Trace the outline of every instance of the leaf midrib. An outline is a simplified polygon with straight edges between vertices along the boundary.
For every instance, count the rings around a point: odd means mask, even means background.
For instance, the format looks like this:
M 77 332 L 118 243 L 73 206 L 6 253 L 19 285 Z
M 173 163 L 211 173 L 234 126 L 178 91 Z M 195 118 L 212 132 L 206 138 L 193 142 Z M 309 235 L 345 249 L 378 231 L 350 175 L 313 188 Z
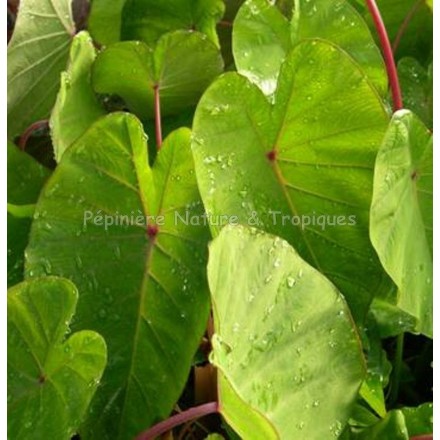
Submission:
M 147 296 L 147 284 L 150 279 L 154 282 L 156 282 L 150 271 L 150 267 L 153 256 L 153 251 L 156 245 L 157 235 L 149 241 L 146 251 L 146 255 L 144 269 L 140 291 L 140 298 L 136 325 L 134 333 L 132 355 L 130 359 L 130 366 L 127 377 L 124 393 L 124 400 L 122 406 L 122 410 L 118 425 L 117 437 L 119 438 L 126 411 L 128 396 L 128 390 L 131 379 L 134 375 L 133 368 L 137 354 L 139 331 L 143 319 L 142 312 L 144 309 Z M 167 172 L 163 187 L 161 196 L 158 207 L 159 216 L 162 211 L 166 189 L 170 180 L 171 172 L 174 163 L 175 155 L 175 149 L 174 147 L 171 161 L 168 166 Z M 139 171 L 136 162 L 133 160 L 135 171 L 139 185 L 139 195 L 141 202 L 143 211 L 146 218 L 148 217 L 148 212 L 146 200 L 144 196 L 145 191 L 140 187 L 141 180 L 139 177 Z M 155 186 L 154 166 L 158 163 L 160 152 L 159 152 L 152 167 L 147 163 L 144 165 L 149 168 L 152 174 L 152 182 Z M 134 152 L 132 147 L 132 159 L 134 159 Z M 152 332 L 154 327 L 150 326 Z M 168 148 L 173 147 L 170 144 Z

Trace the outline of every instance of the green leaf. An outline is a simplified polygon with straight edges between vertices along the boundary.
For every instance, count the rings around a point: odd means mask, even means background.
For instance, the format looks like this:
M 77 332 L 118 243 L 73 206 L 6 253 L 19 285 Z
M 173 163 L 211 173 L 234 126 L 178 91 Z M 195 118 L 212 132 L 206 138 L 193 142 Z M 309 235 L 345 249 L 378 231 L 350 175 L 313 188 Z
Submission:
M 91 83 L 91 67 L 95 59 L 96 55 L 92 40 L 87 32 L 83 31 L 75 36 L 71 45 L 69 63 L 67 71 L 63 72 L 61 78 L 61 83 L 56 102 L 51 114 L 50 123 L 51 133 L 56 161 L 59 162 L 64 151 L 88 129 L 91 124 L 105 113 L 95 96 Z
M 8 203 L 7 208 L 8 214 L 10 214 L 18 218 L 32 218 L 35 210 L 35 204 L 21 205 L 17 205 Z
M 433 17 L 432 10 L 424 1 L 406 0 L 375 0 L 380 10 L 390 39 L 393 45 L 396 45 L 396 40 L 399 39 L 397 50 L 395 50 L 395 57 L 397 60 L 405 56 L 411 56 L 417 58 L 421 63 L 426 63 L 432 60 L 433 50 Z M 366 10 L 365 15 L 367 21 L 370 25 L 371 30 L 378 41 L 377 32 L 370 14 Z
M 350 416 L 349 425 L 350 427 L 359 428 L 365 428 L 377 423 L 380 419 L 368 409 L 362 405 L 357 402 L 354 406 Z M 339 438 L 350 438 L 349 434 L 344 436 Z M 349 429 L 348 426 L 344 432 L 348 434 Z
M 374 181 L 374 188 L 371 212 L 371 240 L 385 269 L 395 283 L 398 289 L 397 305 L 404 311 L 416 317 L 418 321 L 415 331 L 432 337 L 432 202 L 432 169 L 433 163 L 432 136 L 420 120 L 407 110 L 396 112 L 391 122 L 377 157 Z
M 19 134 L 32 123 L 41 119 L 47 118 L 54 103 L 60 82 L 60 73 L 65 67 L 67 61 L 70 42 L 75 31 L 71 10 L 71 0 L 21 0 L 20 6 L 14 33 L 8 47 L 8 70 L 7 74 L 8 90 L 8 138 L 12 139 Z
M 211 82 L 222 70 L 223 64 L 219 50 L 201 34 L 196 32 L 176 31 L 162 37 L 153 51 L 146 44 L 134 41 L 117 43 L 109 47 L 99 54 L 93 68 L 93 83 L 96 93 L 115 94 L 124 99 L 129 109 L 142 119 L 154 117 L 154 87 L 159 86 L 161 112 L 162 116 L 179 113 L 184 109 L 196 104 L 202 93 Z
M 388 413 L 387 416 L 376 424 L 372 426 L 362 430 L 354 432 L 351 438 L 354 440 L 383 440 L 387 439 L 398 440 L 409 440 L 408 432 L 405 423 L 405 418 L 401 411 L 397 410 Z
M 382 289 L 383 271 L 370 243 L 368 233 L 368 220 L 372 189 L 374 160 L 388 120 L 380 99 L 352 60 L 331 44 L 320 41 L 306 41 L 297 45 L 283 64 L 273 106 L 269 103 L 260 90 L 240 75 L 233 73 L 225 74 L 210 87 L 200 101 L 194 119 L 193 149 L 199 186 L 206 209 L 214 220 L 220 216 L 237 216 L 240 223 L 255 225 L 288 241 L 296 248 L 302 257 L 335 283 L 346 297 L 356 320 L 362 321 L 372 296 L 379 295 Z M 213 224 L 212 231 L 217 235 L 219 228 Z
M 391 364 L 388 360 L 386 351 L 382 347 L 379 327 L 375 321 L 369 317 L 365 330 L 367 340 L 364 344 L 364 351 L 367 361 L 367 376 L 360 390 L 360 395 L 376 413 L 382 418 L 386 416 L 386 410 L 384 389 L 388 384 L 390 375 L 392 368 Z
M 27 245 L 31 222 L 31 219 L 24 215 L 26 210 L 29 215 L 29 209 L 36 202 L 42 187 L 44 183 L 50 174 L 50 171 L 38 163 L 29 155 L 19 150 L 17 146 L 8 141 L 7 146 L 7 194 L 8 204 L 7 227 L 7 241 L 8 245 L 7 258 L 7 285 L 11 286 L 23 280 L 24 266 L 24 251 Z
M 168 416 L 184 387 L 191 364 L 206 325 L 209 311 L 209 298 L 204 270 L 209 232 L 208 227 L 186 224 L 176 215 L 200 218 L 204 210 L 198 192 L 190 149 L 190 130 L 184 129 L 173 132 L 164 142 L 153 167 L 148 166 L 146 138 L 140 123 L 134 116 L 123 113 L 113 113 L 97 121 L 63 156 L 38 203 L 27 254 L 27 276 L 34 277 L 48 272 L 69 277 L 75 282 L 81 292 L 75 324 L 76 329 L 91 328 L 105 336 L 109 351 L 109 365 L 104 376 L 102 386 L 92 404 L 92 410 L 81 433 L 83 439 L 114 439 L 131 438 L 154 422 Z
M 399 79 L 402 90 L 404 104 L 405 108 L 409 109 L 416 113 L 427 126 L 432 129 L 433 125 L 433 69 L 431 63 L 427 71 L 416 59 L 410 58 L 404 58 L 399 61 L 398 68 Z
M 358 336 L 343 297 L 327 279 L 301 259 L 285 241 L 250 228 L 228 226 L 224 228 L 211 245 L 208 267 L 208 278 L 212 297 L 214 314 L 214 328 L 212 361 L 218 369 L 220 413 L 243 439 L 261 440 L 296 438 L 333 439 L 340 435 L 349 415 L 365 372 Z
M 161 36 L 165 33 L 181 29 L 190 30 L 196 30 L 206 35 L 212 42 L 218 46 L 218 39 L 216 31 L 216 24 L 222 18 L 225 8 L 222 0 L 127 0 L 123 9 L 121 35 L 123 40 L 140 40 L 150 45 L 154 45 Z
M 432 12 L 433 8 L 433 0 L 426 0 L 426 4 L 431 10 Z
M 377 326 L 381 340 L 382 339 L 398 336 L 401 333 L 414 331 L 417 325 L 417 319 L 413 316 L 407 313 L 406 313 L 395 305 L 387 301 L 378 299 L 374 299 L 371 305 L 369 313 Z
M 420 435 L 433 433 L 433 403 L 426 403 L 416 407 L 405 407 L 401 409 L 401 410 L 404 415 L 406 424 L 408 431 L 410 437 Z
M 97 333 L 85 330 L 74 334 L 66 338 L 75 309 L 78 297 L 77 289 L 70 281 L 60 278 L 51 277 L 21 283 L 8 290 L 8 439 L 30 438 L 68 440 L 76 432 L 97 388 L 106 363 L 106 346 L 102 337 Z
M 93 39 L 102 45 L 108 45 L 120 41 L 121 27 L 121 18 L 124 5 L 127 0 L 113 0 L 109 2 L 108 0 L 92 0 L 90 12 L 88 19 L 88 29 Z
M 238 72 L 246 76 L 261 88 L 265 94 L 270 95 L 275 91 L 279 72 L 282 63 L 289 51 L 300 42 L 312 38 L 317 38 L 329 41 L 339 46 L 353 58 L 382 95 L 387 94 L 387 78 L 382 57 L 374 42 L 367 25 L 357 11 L 346 0 L 295 0 L 294 14 L 292 21 L 288 20 L 274 4 L 268 0 L 248 0 L 241 8 L 234 23 L 233 36 L 233 51 Z

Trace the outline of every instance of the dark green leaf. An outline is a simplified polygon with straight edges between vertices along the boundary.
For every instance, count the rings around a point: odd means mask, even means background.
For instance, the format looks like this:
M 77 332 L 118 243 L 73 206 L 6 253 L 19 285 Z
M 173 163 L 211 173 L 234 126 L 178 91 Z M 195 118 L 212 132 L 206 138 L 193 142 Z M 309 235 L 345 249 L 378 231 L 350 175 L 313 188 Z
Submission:
M 85 426 L 81 433 L 83 439 L 114 439 L 131 438 L 150 424 L 169 415 L 184 386 L 193 358 L 207 322 L 209 303 L 204 273 L 205 249 L 209 234 L 208 227 L 187 225 L 176 217 L 176 213 L 201 216 L 203 209 L 198 192 L 189 145 L 191 132 L 185 128 L 174 132 L 165 140 L 152 169 L 148 165 L 146 138 L 139 121 L 130 114 L 114 113 L 98 120 L 72 147 L 66 151 L 39 201 L 27 254 L 27 275 L 31 277 L 50 272 L 72 278 L 81 292 L 74 328 L 91 328 L 100 332 L 106 339 L 109 350 L 109 365 Z
M 91 67 L 95 59 L 96 55 L 93 43 L 86 31 L 76 34 L 71 45 L 69 63 L 67 71 L 62 73 L 60 88 L 55 105 L 52 111 L 50 120 L 51 134 L 54 147 L 55 159 L 59 162 L 64 151 L 88 129 L 91 124 L 105 113 L 103 109 L 97 100 L 91 85 Z
M 75 286 L 68 280 L 52 277 L 20 283 L 8 290 L 8 439 L 47 439 L 68 440 L 76 433 L 88 406 L 97 388 L 106 363 L 106 346 L 102 337 L 97 333 L 85 330 L 74 334 L 65 339 L 69 331 L 69 324 L 74 314 L 78 296 Z
M 196 32 L 176 31 L 162 37 L 153 51 L 146 44 L 139 42 L 123 42 L 114 44 L 98 55 L 93 70 L 93 86 L 98 93 L 115 94 L 123 98 L 130 110 L 143 119 L 154 117 L 154 87 L 159 86 L 161 115 L 175 114 L 191 106 L 195 105 L 203 92 L 215 77 L 222 71 L 223 65 L 219 50 L 201 34 Z
M 182 29 L 189 30 L 196 30 L 206 35 L 212 42 L 218 46 L 218 39 L 216 31 L 216 25 L 223 15 L 225 7 L 222 0 L 126 0 L 123 12 L 121 34 L 123 40 L 140 40 L 145 42 L 150 45 L 154 45 L 159 38 L 164 34 L 168 32 Z
M 398 68 L 399 78 L 402 91 L 404 104 L 405 108 L 414 111 L 428 127 L 432 129 L 433 125 L 433 75 L 432 64 L 426 69 L 418 63 L 418 61 L 412 58 L 404 58 L 399 61 Z
M 333 439 L 339 436 L 349 416 L 365 372 L 358 336 L 343 297 L 327 279 L 301 259 L 285 241 L 253 229 L 238 226 L 225 227 L 210 247 L 208 275 L 214 310 L 213 363 L 218 367 L 220 412 L 243 440 L 262 440 L 296 438 Z
M 7 234 L 8 251 L 7 260 L 7 282 L 9 287 L 23 280 L 24 260 L 24 250 L 27 245 L 29 232 L 31 223 L 31 219 L 19 214 L 25 206 L 27 210 L 28 207 L 36 202 L 43 184 L 50 174 L 50 171 L 36 162 L 31 156 L 21 151 L 13 144 L 8 141 L 7 148 L 7 197 L 8 201 Z
M 65 69 L 68 56 L 69 46 L 75 31 L 71 10 L 71 0 L 21 0 L 19 12 L 13 35 L 8 47 L 8 136 L 11 140 L 32 123 L 41 119 L 47 118 L 54 103 L 60 82 L 60 72 Z
M 409 436 L 413 436 L 433 433 L 433 407 L 432 403 L 426 403 L 414 408 L 408 407 L 401 408 L 401 410 L 404 415 L 406 424 L 408 430 Z
M 205 206 L 211 217 L 238 216 L 240 222 L 256 225 L 289 241 L 304 258 L 332 280 L 345 295 L 357 320 L 362 320 L 372 296 L 380 294 L 383 272 L 371 246 L 368 234 L 368 220 L 372 189 L 374 160 L 385 130 L 388 118 L 381 101 L 364 76 L 349 57 L 329 43 L 318 41 L 306 41 L 297 45 L 285 62 L 281 71 L 278 88 L 274 97 L 275 104 L 271 105 L 257 87 L 238 74 L 229 73 L 217 80 L 202 97 L 195 115 L 193 146 L 198 181 Z M 212 226 L 213 233 L 218 233 L 218 227 Z
M 370 308 L 370 313 L 378 329 L 380 338 L 382 339 L 396 336 L 405 332 L 411 332 L 417 327 L 417 319 L 413 316 L 405 312 L 395 305 L 387 301 L 378 299 L 374 299 Z
M 398 287 L 397 305 L 404 311 L 416 317 L 418 321 L 414 330 L 432 337 L 432 224 L 432 182 L 433 153 L 432 136 L 420 120 L 407 110 L 395 113 L 377 157 L 374 181 L 374 188 L 371 212 L 371 240 L 385 269 Z
M 121 27 L 121 18 L 124 5 L 127 0 L 92 0 L 90 12 L 88 19 L 88 29 L 94 40 L 103 45 L 108 45 L 120 41 Z
M 417 58 L 420 62 L 424 63 L 431 59 L 432 61 L 433 41 L 433 15 L 431 10 L 424 0 L 377 0 L 377 4 L 381 12 L 388 34 L 393 45 L 396 45 L 396 39 L 400 39 L 395 54 L 397 60 L 405 56 L 411 56 Z M 366 18 L 369 23 L 374 35 L 377 36 L 371 16 L 366 11 Z

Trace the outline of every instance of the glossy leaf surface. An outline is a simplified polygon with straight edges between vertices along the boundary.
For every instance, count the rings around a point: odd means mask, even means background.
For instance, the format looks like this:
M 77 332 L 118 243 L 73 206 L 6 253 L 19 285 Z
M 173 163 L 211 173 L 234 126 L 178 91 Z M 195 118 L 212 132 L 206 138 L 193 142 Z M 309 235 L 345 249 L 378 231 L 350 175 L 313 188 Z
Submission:
M 313 438 L 325 440 L 339 436 L 349 415 L 365 372 L 358 336 L 343 297 L 327 279 L 301 259 L 287 242 L 253 229 L 240 226 L 224 228 L 211 245 L 208 272 L 214 315 L 214 327 L 212 363 L 218 367 L 220 412 L 243 440 Z
M 129 109 L 142 119 L 152 118 L 154 114 L 154 86 L 159 87 L 161 112 L 162 116 L 170 114 L 175 114 L 197 103 L 203 91 L 222 70 L 223 64 L 220 53 L 216 46 L 199 33 L 183 31 L 176 31 L 161 38 L 154 50 L 142 42 L 123 42 L 112 45 L 99 54 L 93 69 L 93 83 L 96 93 L 115 94 L 123 98 Z
M 383 272 L 376 258 L 368 237 L 368 221 L 372 190 L 374 160 L 385 131 L 388 118 L 376 93 L 351 59 L 331 44 L 320 41 L 306 41 L 298 45 L 284 63 L 273 104 L 269 103 L 259 89 L 240 75 L 229 73 L 217 80 L 202 97 L 195 115 L 193 146 L 198 181 L 205 207 L 212 218 L 238 216 L 239 222 L 255 225 L 285 239 L 295 246 L 300 255 L 336 284 L 346 297 L 357 320 L 362 320 L 372 296 L 380 294 Z M 215 224 L 212 229 L 216 235 L 219 229 Z
M 200 216 L 203 211 L 197 188 L 189 144 L 190 132 L 186 128 L 173 132 L 165 141 L 153 167 L 148 166 L 146 138 L 139 121 L 133 115 L 114 113 L 99 120 L 65 153 L 39 201 L 27 254 L 27 277 L 33 277 L 49 273 L 71 277 L 81 292 L 75 324 L 75 329 L 90 328 L 98 331 L 105 337 L 109 351 L 109 364 L 85 425 L 81 432 L 81 438 L 118 439 L 131 438 L 147 426 L 169 414 L 183 389 L 193 358 L 207 322 L 209 303 L 204 273 L 205 249 L 209 235 L 207 227 L 186 224 L 175 215 Z
M 432 278 L 433 274 L 432 259 L 432 185 L 433 149 L 432 136 L 420 120 L 408 111 L 395 113 L 378 154 L 375 168 L 374 189 L 371 211 L 371 240 L 384 267 L 398 288 L 397 302 L 400 308 L 417 318 L 418 322 L 415 330 L 432 337 Z
M 69 325 L 73 317 L 79 293 L 70 281 L 60 278 L 50 277 L 21 283 L 8 290 L 8 413 L 15 416 L 9 418 L 8 429 L 8 438 L 15 439 L 24 438 L 68 440 L 76 433 L 89 404 L 97 388 L 106 363 L 106 346 L 102 337 L 95 332 L 85 330 L 66 336 L 70 332 Z
M 267 0 L 248 0 L 241 8 L 234 23 L 233 36 L 233 44 L 234 56 L 238 72 L 246 76 L 260 87 L 266 95 L 270 95 L 275 91 L 279 72 L 282 62 L 293 47 L 303 40 L 318 38 L 332 42 L 348 53 L 358 64 L 382 95 L 386 94 L 387 88 L 387 79 L 381 54 L 376 46 L 366 23 L 356 10 L 345 0 L 296 0 L 292 20 L 288 20 L 274 3 Z

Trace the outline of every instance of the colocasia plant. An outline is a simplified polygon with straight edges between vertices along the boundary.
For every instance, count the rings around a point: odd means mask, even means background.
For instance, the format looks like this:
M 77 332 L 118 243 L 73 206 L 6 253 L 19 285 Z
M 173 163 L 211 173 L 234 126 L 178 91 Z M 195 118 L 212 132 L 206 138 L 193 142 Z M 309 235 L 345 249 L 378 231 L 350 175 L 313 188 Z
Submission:
M 8 439 L 19 440 L 243 439 L 248 440 L 387 440 L 432 439 L 432 118 L 432 0 L 149 0 L 24 0 L 8 3 L 9 42 L 8 51 Z

